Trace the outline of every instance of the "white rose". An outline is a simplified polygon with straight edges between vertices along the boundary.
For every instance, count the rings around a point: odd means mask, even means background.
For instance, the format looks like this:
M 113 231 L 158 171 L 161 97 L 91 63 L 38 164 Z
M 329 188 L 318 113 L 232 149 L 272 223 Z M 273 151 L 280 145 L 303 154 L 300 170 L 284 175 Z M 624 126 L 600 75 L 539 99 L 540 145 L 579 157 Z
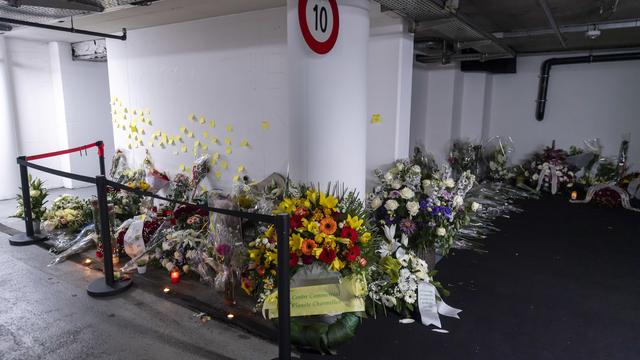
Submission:
M 391 182 L 392 181 L 394 177 L 392 173 L 390 172 L 386 172 L 384 176 L 384 178 L 387 182 Z
M 382 204 L 382 200 L 378 197 L 374 197 L 371 201 L 371 207 L 373 210 L 377 210 Z
M 455 181 L 451 178 L 449 178 L 445 180 L 444 183 L 447 188 L 453 188 L 455 185 Z
M 396 168 L 399 170 L 403 170 L 404 168 L 404 164 L 401 162 L 397 162 L 396 164 Z
M 406 207 L 409 212 L 410 216 L 412 216 L 412 217 L 418 214 L 420 207 L 418 202 L 414 201 L 411 201 L 406 204 Z
M 457 195 L 455 196 L 454 196 L 452 204 L 454 208 L 456 208 L 462 206 L 464 201 L 462 197 L 458 195 Z
M 427 192 L 431 185 L 431 181 L 427 179 L 426 179 L 422 181 L 422 186 L 424 191 Z
M 447 233 L 445 228 L 439 227 L 436 230 L 436 235 L 439 236 L 445 236 L 446 234 Z
M 402 185 L 401 181 L 398 180 L 394 180 L 391 185 L 393 189 L 399 189 Z
M 474 212 L 475 212 L 482 208 L 481 204 L 480 204 L 476 202 L 472 202 L 471 206 L 471 210 Z
M 420 173 L 421 171 L 421 169 L 419 165 L 414 165 L 411 167 L 411 171 L 415 173 Z
M 388 200 L 387 200 L 385 204 L 385 208 L 389 211 L 395 211 L 398 207 L 399 205 L 397 201 L 392 199 Z
M 184 257 L 183 256 L 180 252 L 176 251 L 174 253 L 174 258 L 178 260 L 180 260 Z
M 415 194 L 412 190 L 407 187 L 404 187 L 400 192 L 400 194 L 402 198 L 407 200 L 412 199 L 415 195 Z

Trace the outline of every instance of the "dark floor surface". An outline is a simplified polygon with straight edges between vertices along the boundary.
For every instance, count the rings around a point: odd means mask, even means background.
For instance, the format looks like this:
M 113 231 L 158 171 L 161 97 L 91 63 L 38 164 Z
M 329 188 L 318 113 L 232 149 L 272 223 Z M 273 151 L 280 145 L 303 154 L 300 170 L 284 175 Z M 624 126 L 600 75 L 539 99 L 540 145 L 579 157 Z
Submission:
M 588 205 L 570 204 L 560 197 L 522 202 L 523 213 L 501 220 L 496 224 L 501 232 L 491 235 L 486 243 L 486 255 L 468 251 L 457 251 L 438 264 L 438 277 L 451 292 L 448 303 L 463 310 L 460 320 L 444 318 L 443 327 L 451 332 L 447 334 L 436 333 L 421 324 L 401 325 L 394 316 L 365 321 L 352 341 L 341 348 L 338 359 L 484 359 L 499 360 L 514 359 L 559 360 L 580 359 L 627 360 L 640 359 L 640 214 L 620 209 L 611 209 Z M 305 354 L 302 359 L 320 359 L 319 355 Z

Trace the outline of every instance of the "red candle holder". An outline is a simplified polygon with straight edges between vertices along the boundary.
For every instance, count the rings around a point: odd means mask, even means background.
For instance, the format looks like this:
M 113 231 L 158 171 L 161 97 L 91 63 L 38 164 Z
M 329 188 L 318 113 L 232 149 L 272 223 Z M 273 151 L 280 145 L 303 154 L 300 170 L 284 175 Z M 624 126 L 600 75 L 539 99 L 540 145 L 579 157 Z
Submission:
M 171 283 L 175 284 L 179 282 L 180 280 L 180 272 L 178 271 L 173 271 L 170 273 Z

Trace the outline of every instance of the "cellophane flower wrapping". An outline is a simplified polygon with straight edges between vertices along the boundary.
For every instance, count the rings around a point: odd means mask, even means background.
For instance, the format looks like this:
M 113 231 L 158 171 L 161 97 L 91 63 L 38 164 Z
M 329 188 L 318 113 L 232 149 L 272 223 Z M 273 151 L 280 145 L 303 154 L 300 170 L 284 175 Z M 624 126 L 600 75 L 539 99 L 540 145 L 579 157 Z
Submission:
M 149 184 L 149 190 L 154 193 L 156 193 L 165 188 L 169 184 L 170 180 L 166 173 L 160 171 L 156 169 L 154 165 L 150 154 L 147 149 L 143 165 L 144 169 L 146 173 L 145 177 L 145 181 Z
M 528 182 L 530 186 L 539 191 L 549 192 L 553 194 L 573 188 L 575 180 L 575 171 L 577 170 L 574 166 L 567 162 L 568 153 L 564 150 L 553 147 L 547 147 L 542 151 L 534 154 L 530 160 L 526 161 L 522 168 L 522 174 Z
M 58 229 L 73 233 L 77 231 L 91 221 L 92 215 L 91 209 L 87 200 L 82 200 L 75 196 L 64 194 L 54 200 L 51 208 L 46 211 L 43 218 L 45 221 L 44 226 L 45 230 L 49 232 Z
M 214 283 L 216 290 L 225 292 L 225 296 L 232 302 L 234 298 L 233 289 L 234 279 L 237 278 L 241 264 L 235 256 L 237 250 L 241 251 L 243 246 L 242 231 L 242 219 L 238 217 L 211 212 L 210 217 L 209 247 L 206 254 L 208 263 L 216 272 Z M 232 197 L 216 194 L 209 200 L 209 206 L 217 209 L 236 210 L 240 210 Z
M 509 137 L 495 136 L 486 141 L 483 146 L 484 160 L 487 178 L 492 181 L 498 181 L 503 182 L 511 180 L 514 176 L 514 172 L 510 166 L 510 157 L 514 150 L 513 140 Z
M 476 176 L 480 176 L 480 161 L 482 157 L 482 145 L 473 143 L 468 140 L 458 139 L 453 142 L 449 156 L 449 163 L 455 178 L 459 177 L 463 172 L 467 171 Z

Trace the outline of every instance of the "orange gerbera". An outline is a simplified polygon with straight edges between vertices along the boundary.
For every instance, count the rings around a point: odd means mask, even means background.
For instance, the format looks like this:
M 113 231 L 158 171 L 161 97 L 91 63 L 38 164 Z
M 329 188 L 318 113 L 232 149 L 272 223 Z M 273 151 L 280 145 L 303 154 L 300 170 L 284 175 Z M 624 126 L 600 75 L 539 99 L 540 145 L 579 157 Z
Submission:
M 316 242 L 310 239 L 306 239 L 302 242 L 301 246 L 301 250 L 304 255 L 311 255 L 313 251 L 317 246 Z
M 326 217 L 320 221 L 320 231 L 326 235 L 330 235 L 334 234 L 337 228 L 337 225 L 334 219 L 330 217 Z

